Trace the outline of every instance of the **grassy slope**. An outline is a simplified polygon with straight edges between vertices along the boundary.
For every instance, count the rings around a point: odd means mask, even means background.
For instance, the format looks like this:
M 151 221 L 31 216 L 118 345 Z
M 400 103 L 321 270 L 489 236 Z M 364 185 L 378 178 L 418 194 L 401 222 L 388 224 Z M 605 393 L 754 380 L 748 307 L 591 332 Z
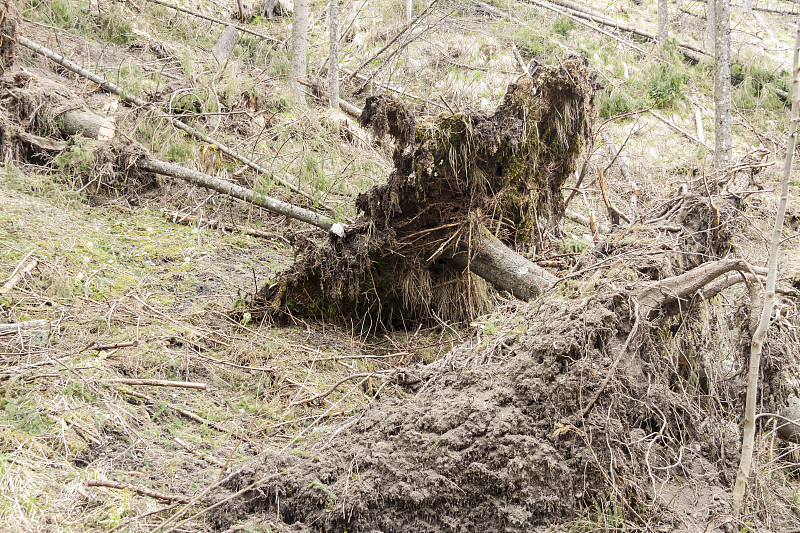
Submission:
M 350 384 L 309 406 L 286 407 L 293 401 L 314 396 L 349 374 L 390 368 L 397 359 L 424 358 L 436 353 L 449 340 L 436 334 L 417 343 L 429 347 L 410 351 L 403 336 L 366 344 L 321 323 L 276 328 L 232 323 L 224 314 L 237 300 L 291 260 L 281 221 L 259 212 L 245 213 L 220 199 L 213 209 L 205 194 L 174 185 L 136 198 L 135 205 L 113 199 L 94 204 L 86 193 L 75 193 L 78 176 L 62 180 L 22 165 L 6 164 L 0 171 L 0 273 L 10 273 L 29 250 L 40 263 L 32 275 L 0 301 L 0 323 L 44 318 L 52 321 L 52 330 L 1 339 L 0 410 L 0 529 L 71 531 L 113 528 L 131 517 L 160 507 L 156 501 L 124 490 L 86 487 L 87 479 L 126 482 L 168 493 L 194 494 L 218 477 L 220 469 L 185 451 L 175 437 L 233 467 L 262 450 L 283 449 L 313 420 L 318 424 L 300 438 L 322 438 L 328 416 L 343 416 L 368 401 L 379 384 L 369 381 L 351 390 Z M 264 124 L 265 135 L 257 136 L 258 128 L 241 134 L 229 122 L 217 134 L 287 174 L 326 192 L 342 214 L 352 214 L 348 197 L 386 176 L 386 155 L 342 141 L 338 120 L 291 98 L 282 87 L 288 66 L 287 54 L 246 36 L 222 76 L 207 54 L 221 28 L 145 2 L 134 5 L 100 3 L 98 18 L 81 2 L 27 0 L 23 5 L 30 20 L 26 33 L 85 64 L 93 64 L 134 92 L 176 105 L 200 101 L 205 111 L 236 110 L 244 93 L 259 96 L 260 104 L 247 110 Z M 671 119 L 693 132 L 693 105 L 700 105 L 707 129 L 713 125 L 708 65 L 685 66 L 670 48 L 642 54 L 561 17 L 508 0 L 497 4 L 529 24 L 479 17 L 471 5 L 450 3 L 431 17 L 439 22 L 379 74 L 426 101 L 431 113 L 441 110 L 440 94 L 451 106 L 494 107 L 518 69 L 508 49 L 513 39 L 526 56 L 553 63 L 573 49 L 587 53 L 606 90 L 598 96 L 601 110 L 608 115 L 650 106 L 658 95 Z M 786 112 L 768 91 L 758 91 L 755 81 L 784 69 L 792 32 L 780 17 L 734 14 L 742 36 L 762 36 L 737 50 L 743 60 L 764 68 L 749 67 L 734 97 L 742 112 L 734 142 L 740 154 L 760 144 L 779 155 Z M 692 167 L 708 165 L 710 154 L 646 114 L 639 119 L 610 122 L 606 132 L 619 146 L 632 130 L 626 153 L 645 202 L 656 199 Z M 119 127 L 163 157 L 232 176 L 239 167 L 208 158 L 202 147 L 161 123 L 122 106 Z M 352 69 L 380 48 L 402 18 L 400 3 L 385 2 L 365 8 L 359 38 L 343 46 L 342 62 Z M 232 211 L 238 222 L 259 223 L 276 238 L 267 240 L 172 224 L 161 216 L 160 208 L 206 205 L 206 216 Z M 204 381 L 207 391 L 119 386 L 102 380 L 120 377 Z M 310 65 L 318 66 L 327 52 L 322 3 L 314 1 Z M 655 22 L 655 14 L 628 2 L 613 2 L 608 9 L 617 17 Z M 114 101 L 79 81 L 61 79 L 99 107 Z M 684 36 L 699 38 L 700 19 L 676 14 Z M 279 38 L 289 37 L 289 25 L 280 20 L 253 26 Z M 285 191 L 244 171 L 243 180 L 277 195 Z M 614 194 L 630 193 L 630 185 L 612 170 L 610 185 Z M 138 345 L 101 351 L 87 345 L 136 341 Z M 591 186 L 580 209 L 596 208 L 600 199 Z M 21 62 L 51 69 L 42 59 L 21 53 Z M 364 359 L 363 354 L 414 353 L 386 359 Z M 155 42 L 168 51 L 167 59 L 158 59 L 150 47 Z M 180 414 L 178 407 L 197 414 L 206 424 Z M 147 401 L 128 393 L 134 389 L 153 398 Z M 219 8 L 208 2 L 201 9 L 219 14 Z M 212 130 L 213 120 L 199 123 Z

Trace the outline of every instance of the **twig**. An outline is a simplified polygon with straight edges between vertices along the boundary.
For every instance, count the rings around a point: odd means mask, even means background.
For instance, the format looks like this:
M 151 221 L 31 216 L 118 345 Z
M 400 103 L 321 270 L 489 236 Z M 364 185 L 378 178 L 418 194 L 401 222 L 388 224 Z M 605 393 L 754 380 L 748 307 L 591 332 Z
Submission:
M 442 109 L 442 105 L 438 103 L 410 93 L 395 87 L 391 83 L 378 81 L 373 79 L 373 83 L 387 90 L 408 98 L 422 102 Z M 355 77 L 363 81 L 367 81 L 370 79 L 362 74 L 355 74 L 346 69 L 342 68 L 342 73 Z
M 171 510 L 180 505 L 176 503 L 151 511 L 132 517 L 122 522 L 108 531 L 108 533 L 112 533 L 124 527 L 133 522 L 137 522 L 146 517 L 162 512 Z
M 163 501 L 170 502 L 187 503 L 191 500 L 185 496 L 177 495 L 167 494 L 125 483 L 105 481 L 93 481 L 91 480 L 87 482 L 87 487 L 104 487 L 122 490 L 128 490 L 144 496 Z
M 571 210 L 567 210 L 564 215 L 565 217 L 586 227 L 591 229 L 592 226 L 591 219 Z M 611 233 L 611 228 L 604 224 L 595 222 L 595 227 L 600 233 L 607 234 Z
M 679 133 L 683 135 L 692 141 L 702 146 L 712 152 L 714 151 L 714 148 L 708 145 L 704 142 L 692 135 L 691 133 L 677 125 L 659 113 L 652 109 L 648 111 L 656 118 L 672 128 Z
M 360 71 L 379 56 L 409 30 L 414 27 L 416 23 L 430 11 L 439 0 L 433 0 L 423 11 L 419 13 L 416 18 L 407 24 L 385 45 L 375 54 L 356 68 L 350 76 L 352 78 L 356 76 Z
M 324 398 L 331 394 L 334 390 L 344 383 L 353 379 L 373 377 L 377 377 L 381 374 L 371 373 L 361 373 L 348 376 L 342 379 L 331 387 L 325 392 L 309 398 L 292 402 L 289 406 L 289 408 L 313 402 Z
M 4 296 L 13 289 L 13 288 L 24 276 L 29 274 L 38 264 L 38 260 L 35 259 L 28 263 L 23 267 L 23 265 L 33 252 L 34 251 L 29 251 L 18 264 L 14 271 L 3 286 L 0 289 L 0 296 Z
M 621 348 L 610 368 L 605 379 L 593 396 L 581 412 L 581 418 L 584 418 L 604 391 L 606 387 L 614 375 L 619 364 L 622 358 L 627 352 L 631 341 L 638 330 L 640 320 L 639 307 L 638 301 L 632 297 L 635 319 L 634 324 L 624 344 Z
M 230 435 L 235 438 L 245 441 L 252 445 L 256 445 L 249 438 L 243 435 L 240 435 L 217 424 L 209 421 L 186 409 L 168 402 L 164 402 L 164 404 L 178 413 L 202 425 L 208 426 L 221 432 Z M 122 389 L 121 392 L 147 401 L 157 406 L 156 400 L 150 396 L 128 389 Z
M 527 65 L 521 55 L 516 45 L 513 42 L 511 46 L 513 55 L 523 73 L 530 76 L 530 71 Z
M 108 384 L 123 384 L 128 385 L 151 386 L 182 388 L 186 388 L 203 390 L 207 390 L 207 384 L 198 382 L 189 382 L 162 380 L 149 379 L 112 378 L 114 379 L 104 379 L 100 382 Z
M 203 453 L 193 448 L 186 442 L 178 438 L 174 438 L 175 442 L 176 442 L 190 453 L 209 463 L 224 469 L 228 466 L 227 463 L 216 458 Z
M 203 220 L 199 217 L 186 214 L 182 214 L 176 211 L 163 210 L 162 215 L 174 223 L 190 226 L 196 222 L 204 226 L 232 232 L 239 232 L 256 237 L 272 239 L 276 238 L 276 235 L 263 230 L 231 224 L 214 219 Z
M 620 218 L 627 223 L 630 223 L 630 219 L 612 204 L 608 196 L 604 182 L 604 173 L 602 169 L 598 169 L 598 179 L 601 189 L 602 197 L 606 206 L 613 225 L 619 225 Z
M 112 350 L 116 350 L 125 347 L 134 347 L 138 346 L 138 341 L 124 341 L 122 342 L 106 344 L 96 344 L 90 348 L 99 351 Z

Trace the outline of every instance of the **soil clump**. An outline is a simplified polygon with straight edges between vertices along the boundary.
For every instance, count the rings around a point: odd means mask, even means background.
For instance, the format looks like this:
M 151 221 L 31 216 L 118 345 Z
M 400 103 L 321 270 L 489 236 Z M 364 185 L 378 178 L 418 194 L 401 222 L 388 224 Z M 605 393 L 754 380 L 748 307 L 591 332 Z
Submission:
M 395 381 L 403 385 L 406 394 L 384 399 L 340 428 L 332 428 L 293 451 L 272 456 L 231 476 L 211 501 L 220 501 L 238 492 L 231 502 L 213 512 L 212 519 L 220 530 L 249 514 L 276 511 L 287 524 L 300 524 L 309 531 L 396 532 L 532 531 L 549 525 L 569 523 L 580 511 L 592 508 L 618 514 L 639 527 L 667 526 L 673 530 L 693 530 L 723 517 L 729 504 L 727 489 L 735 476 L 740 438 L 738 427 L 727 418 L 730 409 L 739 410 L 742 383 L 739 375 L 723 374 L 724 361 L 709 361 L 694 395 L 687 390 L 687 365 L 666 359 L 656 333 L 638 323 L 627 294 L 606 287 L 590 294 L 529 304 L 504 331 L 458 348 L 434 364 L 402 372 Z M 774 344 L 773 363 L 798 355 L 781 343 Z M 716 326 L 741 327 L 748 317 L 740 315 Z M 688 326 L 684 340 L 697 339 L 698 327 Z M 764 372 L 777 379 L 777 365 L 769 363 Z M 693 500 L 688 506 L 687 480 L 691 480 Z M 771 400 L 784 394 L 771 389 Z M 622 354 L 620 366 L 612 364 Z

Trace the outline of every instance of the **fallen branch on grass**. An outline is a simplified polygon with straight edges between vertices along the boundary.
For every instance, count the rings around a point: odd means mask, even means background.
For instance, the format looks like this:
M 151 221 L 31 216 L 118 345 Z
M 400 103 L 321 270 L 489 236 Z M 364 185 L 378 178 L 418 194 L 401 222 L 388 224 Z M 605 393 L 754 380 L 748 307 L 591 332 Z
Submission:
M 196 389 L 203 390 L 207 389 L 207 384 L 198 382 L 189 382 L 149 379 L 114 378 L 112 379 L 106 379 L 102 380 L 102 383 L 111 384 L 122 384 L 129 385 L 150 386 L 184 388 Z
M 3 296 L 10 292 L 23 277 L 27 275 L 38 265 L 38 261 L 35 259 L 25 264 L 25 262 L 33 252 L 28 252 L 19 263 L 8 279 L 0 289 L 0 296 Z
M 45 319 L 35 319 L 37 320 L 32 320 L 15 323 L 4 324 L 0 324 L 0 336 L 12 335 L 33 330 L 42 330 L 50 328 L 50 321 Z
M 135 163 L 137 167 L 143 170 L 184 180 L 195 184 L 259 206 L 271 211 L 315 226 L 328 231 L 334 227 L 335 222 L 319 214 L 277 199 L 203 173 L 170 163 L 151 158 L 142 158 Z
M 197 224 L 198 227 L 206 227 L 218 229 L 225 231 L 242 233 L 256 237 L 271 239 L 277 238 L 275 234 L 262 230 L 228 223 L 215 219 L 203 219 L 199 217 L 186 214 L 182 214 L 176 211 L 170 211 L 166 210 L 162 212 L 163 216 L 174 223 L 191 226 Z
M 91 480 L 87 482 L 87 487 L 103 487 L 121 490 L 128 490 L 137 494 L 162 501 L 169 502 L 187 503 L 191 500 L 185 496 L 162 493 L 149 489 L 126 483 L 106 481 L 95 481 Z
M 633 26 L 624 23 L 616 19 L 601 15 L 597 12 L 579 4 L 565 0 L 552 0 L 548 1 L 540 0 L 527 0 L 528 3 L 562 14 L 566 13 L 589 21 L 642 37 L 652 42 L 657 42 L 656 35 Z M 703 49 L 687 42 L 677 41 L 677 45 L 682 53 L 690 60 L 698 62 L 708 55 Z

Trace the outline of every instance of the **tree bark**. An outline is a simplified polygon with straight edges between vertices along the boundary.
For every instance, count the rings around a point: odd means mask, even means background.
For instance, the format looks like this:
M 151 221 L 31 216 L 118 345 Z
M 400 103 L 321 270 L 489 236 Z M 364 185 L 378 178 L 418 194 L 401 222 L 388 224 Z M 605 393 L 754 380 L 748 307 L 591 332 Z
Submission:
M 308 35 L 308 0 L 296 0 L 294 8 L 292 31 L 292 38 L 289 81 L 289 86 L 292 92 L 299 97 L 304 96 L 297 80 L 297 78 L 305 77 L 307 72 Z
M 656 41 L 661 42 L 669 38 L 669 22 L 668 13 L 667 0 L 658 0 L 658 27 Z
M 713 56 L 715 48 L 716 24 L 716 13 L 715 4 L 716 0 L 707 0 L 707 21 L 705 35 L 705 47 L 708 53 Z
M 81 135 L 85 137 L 96 139 L 100 141 L 107 141 L 113 139 L 116 131 L 115 117 L 102 117 L 91 112 L 75 109 L 66 111 L 56 117 L 56 122 L 62 132 L 68 135 Z
M 332 108 L 339 109 L 339 85 L 338 34 L 338 13 L 339 11 L 338 0 L 330 0 L 329 12 L 330 24 L 330 41 L 329 64 L 329 101 Z
M 800 25 L 798 23 L 793 61 L 793 75 L 791 121 L 779 203 L 772 235 L 767 270 L 767 277 L 763 307 L 758 325 L 753 335 L 749 365 L 741 458 L 733 492 L 733 511 L 736 516 L 741 512 L 748 478 L 750 476 L 754 446 L 756 409 L 760 361 L 763 345 L 771 320 L 775 296 L 777 273 L 777 263 L 788 198 L 792 164 L 796 143 L 796 137 L 800 111 Z
M 412 19 L 413 9 L 413 0 L 406 0 L 405 4 L 406 10 L 406 23 L 410 23 Z
M 506 246 L 483 227 L 481 239 L 473 243 L 473 254 L 470 258 L 466 249 L 452 255 L 452 262 L 460 268 L 468 268 L 473 273 L 491 283 L 499 290 L 505 290 L 521 300 L 529 301 L 534 299 L 553 286 L 558 282 L 558 278 L 546 270 L 533 263 Z
M 732 127 L 731 104 L 730 34 L 730 0 L 714 0 L 716 17 L 715 64 L 715 166 L 720 167 L 729 164 L 731 160 L 731 133 Z

